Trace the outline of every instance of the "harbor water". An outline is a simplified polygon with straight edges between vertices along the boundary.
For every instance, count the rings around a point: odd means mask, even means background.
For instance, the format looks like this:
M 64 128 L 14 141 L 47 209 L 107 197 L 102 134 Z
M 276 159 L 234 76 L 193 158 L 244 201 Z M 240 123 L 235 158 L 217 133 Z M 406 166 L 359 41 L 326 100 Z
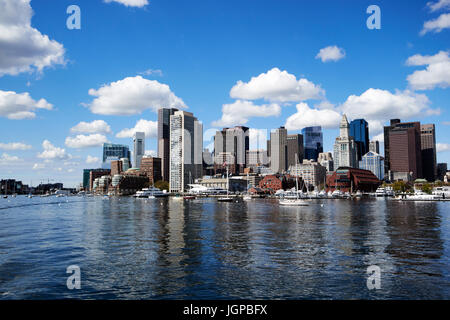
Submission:
M 312 200 L 308 207 L 280 207 L 276 199 L 257 199 L 227 203 L 222 203 L 213 198 L 189 200 L 171 198 L 137 199 L 130 197 L 33 197 L 18 196 L 0 200 L 0 299 L 293 299 L 450 299 L 450 202 L 403 202 L 380 198 L 344 200 Z M 67 268 L 74 265 L 80 268 L 81 288 L 69 290 L 66 284 L 69 274 Z M 380 270 L 380 288 L 369 290 L 367 283 L 369 266 L 378 266 Z

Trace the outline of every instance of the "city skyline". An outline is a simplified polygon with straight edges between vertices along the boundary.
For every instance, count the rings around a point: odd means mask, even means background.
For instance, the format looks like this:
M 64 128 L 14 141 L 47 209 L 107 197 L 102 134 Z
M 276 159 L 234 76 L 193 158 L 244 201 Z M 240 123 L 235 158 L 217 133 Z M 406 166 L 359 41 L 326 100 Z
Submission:
M 101 1 L 79 1 L 82 22 L 80 30 L 68 30 L 65 25 L 67 7 L 72 3 L 65 1 L 49 4 L 43 1 L 23 1 L 13 6 L 11 1 L 1 0 L 1 5 L 9 5 L 11 16 L 25 16 L 18 23 L 37 35 L 42 43 L 30 44 L 30 53 L 42 44 L 45 58 L 36 54 L 25 64 L 2 54 L 0 68 L 0 161 L 3 179 L 14 178 L 35 185 L 48 179 L 55 179 L 72 188 L 80 183 L 83 169 L 101 167 L 102 158 L 101 147 L 106 142 L 132 146 L 132 136 L 138 130 L 146 133 L 147 154 L 157 155 L 157 109 L 173 107 L 193 113 L 203 124 L 203 148 L 210 148 L 215 132 L 225 127 L 244 126 L 251 128 L 250 150 L 257 149 L 255 136 L 259 137 L 259 149 L 263 149 L 272 129 L 285 126 L 288 134 L 300 134 L 303 127 L 321 125 L 323 133 L 323 152 L 333 151 L 334 140 L 339 134 L 339 123 L 344 112 L 350 121 L 361 118 L 369 122 L 370 140 L 380 140 L 380 154 L 384 156 L 383 129 L 393 119 L 435 124 L 438 162 L 450 163 L 449 110 L 450 60 L 448 50 L 449 30 L 426 30 L 423 23 L 437 18 L 446 11 L 433 11 L 427 1 L 389 3 L 385 1 L 378 1 L 382 14 L 381 30 L 370 30 L 364 25 L 368 16 L 365 10 L 370 3 L 342 4 L 328 1 L 288 3 L 281 9 L 275 1 L 263 1 L 257 7 L 241 2 L 239 11 L 233 10 L 237 2 L 198 3 L 190 7 L 180 2 L 170 4 L 154 1 L 143 7 L 127 7 L 120 4 Z M 0 49 L 20 47 L 20 40 L 25 40 L 25 33 L 17 41 L 6 42 L 0 39 Z M 170 12 L 180 18 L 173 27 L 163 23 Z M 312 12 L 323 12 L 322 24 L 313 23 Z M 236 25 L 227 24 L 221 16 L 231 16 Z M 234 37 L 235 44 L 229 49 L 230 37 Z M 249 19 L 256 25 L 254 29 L 247 24 Z M 238 33 L 242 26 L 246 25 L 244 34 Z M 240 46 L 242 55 L 233 52 Z M 0 19 L 6 29 L 11 25 Z

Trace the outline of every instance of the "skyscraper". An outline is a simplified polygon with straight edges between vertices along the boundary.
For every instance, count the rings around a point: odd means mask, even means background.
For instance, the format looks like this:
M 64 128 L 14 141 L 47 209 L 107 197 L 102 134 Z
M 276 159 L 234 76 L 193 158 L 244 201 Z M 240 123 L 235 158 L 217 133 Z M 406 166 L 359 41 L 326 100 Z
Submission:
M 202 123 L 195 118 L 192 113 L 184 111 L 176 111 L 170 118 L 170 167 L 169 178 L 170 192 L 184 192 L 188 184 L 194 183 L 195 179 L 202 177 L 202 162 L 203 140 L 202 132 L 203 128 Z
M 102 168 L 106 169 L 110 169 L 110 162 L 113 160 L 118 160 L 122 158 L 128 158 L 130 161 L 130 154 L 129 147 L 125 145 L 118 144 L 104 143 L 103 146 L 103 161 Z
M 273 130 L 270 134 L 271 164 L 271 170 L 275 173 L 280 173 L 288 169 L 287 160 L 287 131 L 284 127 L 280 127 L 280 128 Z
M 302 129 L 302 133 L 304 140 L 304 159 L 307 159 L 317 161 L 319 153 L 323 153 L 323 136 L 321 126 L 316 126 L 312 127 L 307 127 Z
M 375 140 L 371 141 L 370 140 L 369 147 L 369 151 L 371 151 L 379 154 L 380 153 L 379 150 L 379 141 Z
M 400 179 L 405 180 L 409 177 L 414 180 L 417 178 L 422 178 L 422 155 L 421 151 L 420 122 L 413 122 L 401 123 L 400 119 L 392 119 L 389 126 L 384 126 L 384 138 L 385 158 L 384 156 L 385 175 L 389 175 L 389 179 L 398 180 Z
M 341 121 L 340 126 L 340 136 L 336 138 L 334 146 L 334 169 L 336 170 L 340 167 L 347 167 L 358 168 L 357 158 L 357 154 L 356 145 L 354 139 L 350 134 L 349 125 L 346 115 L 344 114 Z
M 228 159 L 233 159 L 231 163 L 226 163 L 232 166 L 234 174 L 243 172 L 246 164 L 247 151 L 249 150 L 249 127 L 237 126 L 233 128 L 225 128 L 221 131 L 217 131 L 214 140 L 215 166 L 216 170 L 224 167 L 222 159 L 226 153 Z
M 170 163 L 170 116 L 174 114 L 179 109 L 171 108 L 162 108 L 158 110 L 158 144 L 157 148 L 158 152 L 158 156 L 161 160 L 162 179 L 165 181 L 169 181 Z
M 350 136 L 354 138 L 356 144 L 357 150 L 357 161 L 362 160 L 362 156 L 366 154 L 369 150 L 369 133 L 368 124 L 366 120 L 362 119 L 356 119 L 350 122 Z
M 145 133 L 143 132 L 135 132 L 133 136 L 133 155 L 134 167 L 136 168 L 140 168 L 142 158 L 145 152 Z
M 436 178 L 437 172 L 436 146 L 435 129 L 435 124 L 425 124 L 421 126 L 421 146 L 422 160 L 423 176 L 426 180 L 430 182 L 434 182 Z
M 289 167 L 296 164 L 296 154 L 298 163 L 302 163 L 304 157 L 303 136 L 300 134 L 289 134 L 291 135 L 287 135 L 287 167 Z

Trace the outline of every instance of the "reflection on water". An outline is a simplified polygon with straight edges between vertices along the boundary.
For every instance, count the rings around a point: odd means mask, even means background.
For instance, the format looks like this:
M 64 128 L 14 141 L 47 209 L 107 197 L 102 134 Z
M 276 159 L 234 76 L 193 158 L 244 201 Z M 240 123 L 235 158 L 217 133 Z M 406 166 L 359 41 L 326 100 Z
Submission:
M 219 203 L 215 199 L 179 200 L 172 199 L 94 198 L 34 198 L 18 197 L 0 201 L 0 299 L 98 298 L 103 299 L 231 299 L 239 298 L 268 299 L 450 299 L 449 203 L 437 202 L 399 202 L 381 199 L 353 200 L 314 200 L 309 207 L 279 207 L 275 200 L 253 200 L 249 202 Z M 66 267 L 74 264 L 81 267 L 81 290 L 68 290 L 66 286 Z M 369 265 L 378 265 L 381 269 L 381 290 L 369 291 L 366 286 L 366 270 Z

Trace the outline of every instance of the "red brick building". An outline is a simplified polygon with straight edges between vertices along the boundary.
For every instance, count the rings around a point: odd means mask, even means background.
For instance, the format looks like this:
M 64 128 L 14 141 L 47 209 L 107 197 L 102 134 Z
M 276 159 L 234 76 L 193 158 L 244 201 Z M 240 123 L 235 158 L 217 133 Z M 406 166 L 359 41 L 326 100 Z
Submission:
M 153 157 L 143 157 L 141 161 L 140 172 L 145 174 L 149 179 L 149 183 L 153 185 L 156 181 L 158 181 L 162 180 L 162 171 L 161 158 Z
M 278 190 L 282 189 L 282 181 L 278 176 L 272 175 L 266 175 L 259 183 L 259 187 L 264 190 L 268 190 L 272 193 L 276 192 Z
M 327 191 L 333 191 L 337 189 L 343 192 L 354 192 L 358 190 L 362 192 L 375 192 L 376 190 L 382 183 L 371 171 L 367 170 L 353 168 L 347 167 L 339 167 L 333 174 L 327 177 Z

